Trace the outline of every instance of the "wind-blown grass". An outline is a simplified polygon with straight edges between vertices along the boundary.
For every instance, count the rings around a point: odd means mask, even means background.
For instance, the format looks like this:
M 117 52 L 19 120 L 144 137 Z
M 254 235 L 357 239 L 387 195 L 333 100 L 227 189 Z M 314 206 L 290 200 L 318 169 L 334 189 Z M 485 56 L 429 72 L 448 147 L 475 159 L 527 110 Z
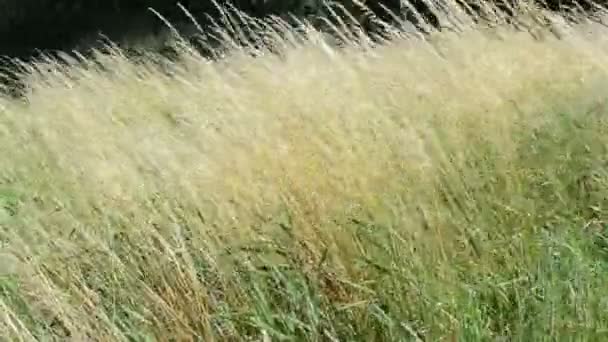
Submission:
M 237 50 L 225 60 L 213 63 L 187 52 L 163 70 L 151 64 L 135 64 L 117 54 L 97 56 L 105 72 L 93 65 L 51 67 L 33 75 L 26 103 L 5 99 L 0 101 L 0 330 L 7 339 L 134 340 L 470 340 L 602 340 L 608 332 L 608 270 L 606 234 L 607 136 L 605 90 L 608 83 L 606 44 L 599 28 L 593 37 L 574 31 L 560 39 L 533 40 L 529 34 L 500 29 L 496 35 L 477 31 L 433 37 L 429 42 L 400 39 L 372 48 L 349 46 L 337 51 L 315 39 L 293 45 L 278 55 L 251 56 Z

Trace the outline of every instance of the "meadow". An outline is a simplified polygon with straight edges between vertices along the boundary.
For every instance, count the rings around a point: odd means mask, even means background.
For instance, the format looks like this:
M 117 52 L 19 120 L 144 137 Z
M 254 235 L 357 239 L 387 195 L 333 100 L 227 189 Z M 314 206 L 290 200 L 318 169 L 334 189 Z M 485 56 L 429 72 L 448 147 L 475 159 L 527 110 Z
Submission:
M 560 25 L 560 38 L 540 29 L 541 36 L 504 27 L 432 35 L 425 40 L 399 36 L 379 46 L 360 39 L 337 49 L 316 33 L 286 35 L 274 43 L 273 53 L 252 54 L 236 46 L 223 60 L 213 62 L 184 47 L 177 58 L 159 65 L 150 58 L 134 64 L 117 50 L 71 65 L 38 63 L 30 76 L 25 100 L 0 97 L 0 329 L 3 341 L 498 341 L 601 341 L 608 338 L 608 115 L 608 37 L 606 28 L 589 23 L 576 26 Z

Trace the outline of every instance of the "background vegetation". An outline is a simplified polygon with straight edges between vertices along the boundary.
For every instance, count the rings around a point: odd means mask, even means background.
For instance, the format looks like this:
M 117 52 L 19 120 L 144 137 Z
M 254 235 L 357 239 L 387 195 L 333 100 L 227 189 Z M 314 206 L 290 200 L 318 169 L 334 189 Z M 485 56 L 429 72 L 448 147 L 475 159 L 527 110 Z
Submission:
M 20 1 L 2 0 L 0 6 L 3 10 L 0 31 L 0 39 L 3 43 L 0 48 L 0 55 L 26 58 L 34 54 L 35 49 L 43 51 L 52 50 L 70 50 L 78 47 L 83 48 L 92 46 L 95 40 L 100 39 L 100 33 L 115 41 L 120 41 L 127 37 L 140 39 L 147 35 L 155 34 L 163 24 L 147 7 L 152 7 L 175 22 L 188 20 L 179 11 L 176 1 L 141 0 L 131 1 L 114 0 L 110 1 L 96 1 L 62 0 L 58 1 L 28 0 Z M 218 12 L 211 1 L 183 1 L 184 5 L 192 12 L 200 16 L 204 13 L 212 14 Z
M 101 33 L 111 40 L 120 43 L 126 38 L 133 39 L 141 39 L 149 35 L 157 35 L 165 25 L 161 19 L 149 9 L 153 9 L 174 25 L 191 24 L 194 18 L 201 26 L 207 28 L 215 21 L 221 21 L 220 8 L 230 5 L 251 16 L 260 17 L 272 14 L 280 15 L 290 12 L 297 14 L 307 2 L 316 3 L 320 1 L 308 0 L 235 0 L 231 1 L 165 0 L 113 0 L 105 1 L 61 0 L 57 1 L 39 0 L 0 0 L 0 7 L 2 11 L 0 23 L 0 54 L 15 57 L 28 57 L 36 51 L 57 50 L 68 51 L 75 48 L 90 48 Z M 180 6 L 190 12 L 186 15 Z
M 0 96 L 0 331 L 7 340 L 141 341 L 156 340 L 312 341 L 561 340 L 602 341 L 608 333 L 608 232 L 606 224 L 608 122 L 606 102 L 608 43 L 604 28 L 597 25 L 565 26 L 554 20 L 561 39 L 541 27 L 535 36 L 506 27 L 432 35 L 425 41 L 393 32 L 396 38 L 379 45 L 353 32 L 343 32 L 349 43 L 338 50 L 316 31 L 287 31 L 264 39 L 257 51 L 224 43 L 229 55 L 213 63 L 185 45 L 171 61 L 151 53 L 138 64 L 127 58 L 119 48 L 108 54 L 97 53 L 80 63 L 37 63 L 28 76 L 25 102 Z

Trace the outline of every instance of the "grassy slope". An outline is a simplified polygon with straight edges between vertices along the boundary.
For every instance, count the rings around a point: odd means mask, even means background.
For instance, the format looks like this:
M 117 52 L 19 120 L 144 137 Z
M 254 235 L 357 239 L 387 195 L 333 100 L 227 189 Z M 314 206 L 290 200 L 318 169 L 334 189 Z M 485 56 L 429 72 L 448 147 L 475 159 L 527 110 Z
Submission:
M 34 90 L 27 105 L 0 99 L 0 332 L 14 340 L 68 336 L 75 340 L 139 340 L 152 339 L 259 340 L 496 340 L 499 336 L 519 340 L 604 340 L 608 334 L 608 248 L 606 220 L 608 122 L 604 92 L 608 83 L 606 43 L 576 34 L 561 40 L 534 41 L 528 34 L 504 32 L 501 39 L 471 31 L 460 36 L 439 36 L 432 45 L 402 40 L 366 52 L 350 47 L 340 53 L 314 43 L 288 48 L 282 58 L 266 56 L 255 59 L 238 54 L 214 65 L 185 54 L 172 79 L 153 69 L 133 65 L 117 57 L 103 59 L 112 74 L 76 67 L 33 77 Z

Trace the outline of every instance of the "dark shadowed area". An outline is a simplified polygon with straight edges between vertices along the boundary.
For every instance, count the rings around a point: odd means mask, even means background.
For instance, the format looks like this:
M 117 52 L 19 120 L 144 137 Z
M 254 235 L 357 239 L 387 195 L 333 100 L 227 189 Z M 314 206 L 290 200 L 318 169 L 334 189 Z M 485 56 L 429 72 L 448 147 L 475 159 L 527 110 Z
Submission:
M 166 28 L 166 24 L 158 17 L 157 13 L 173 25 L 178 27 L 191 26 L 193 17 L 203 29 L 221 20 L 221 9 L 231 8 L 240 10 L 254 18 L 299 9 L 298 5 L 308 0 L 269 1 L 265 0 L 205 1 L 189 0 L 53 0 L 0 0 L 0 67 L 5 77 L 4 84 L 15 83 L 17 78 L 13 73 L 15 69 L 12 62 L 16 58 L 27 62 L 43 55 L 54 55 L 57 51 L 70 52 L 75 50 L 86 55 L 86 51 L 93 47 L 100 47 L 107 39 L 120 45 L 125 41 L 134 42 L 145 38 L 156 37 Z
M 74 48 L 84 43 L 86 38 L 102 33 L 113 40 L 119 40 L 127 35 L 141 35 L 153 32 L 158 29 L 160 22 L 147 7 L 151 7 L 171 19 L 177 19 L 178 8 L 175 1 L 128 1 L 118 0 L 102 1 L 96 0 L 90 1 L 70 0 L 56 1 L 42 0 L 38 1 L 28 0 L 4 0 L 1 5 L 3 18 L 0 28 L 0 54 L 15 57 L 28 57 L 36 50 L 62 50 Z M 204 6 L 193 6 L 184 0 L 183 5 L 194 12 L 199 8 L 203 13 L 213 10 L 212 5 L 208 2 L 197 1 L 198 4 L 209 3 Z

